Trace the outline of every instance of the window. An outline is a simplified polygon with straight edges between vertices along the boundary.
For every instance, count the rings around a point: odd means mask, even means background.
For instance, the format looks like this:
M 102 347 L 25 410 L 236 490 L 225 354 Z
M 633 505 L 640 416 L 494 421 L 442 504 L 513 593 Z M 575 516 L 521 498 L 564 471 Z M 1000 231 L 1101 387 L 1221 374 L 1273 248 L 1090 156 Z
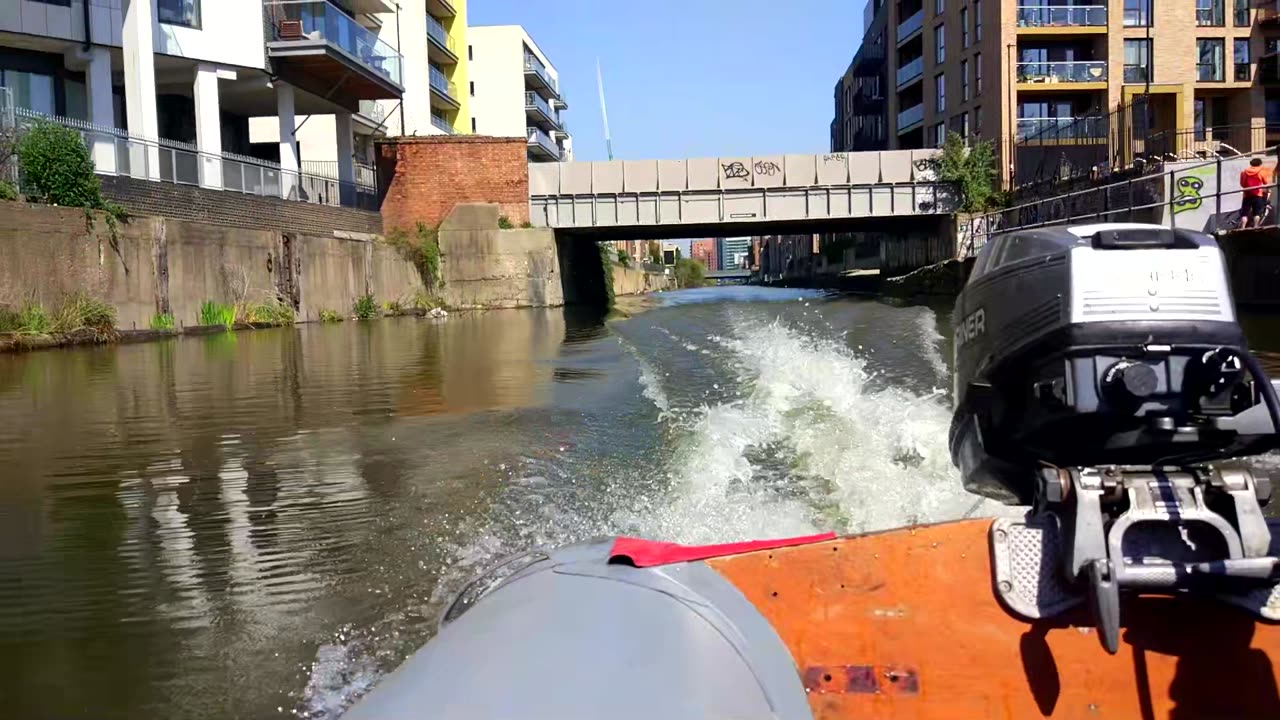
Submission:
M 473 98 L 475 95 L 475 85 L 474 81 L 469 81 L 469 95 Z
M 1145 83 L 1154 81 L 1154 75 L 1150 67 L 1150 60 L 1152 45 L 1152 41 L 1145 39 L 1124 39 L 1124 83 Z
M 1246 38 L 1234 39 L 1233 46 L 1234 80 L 1241 82 L 1247 82 L 1251 80 L 1251 64 L 1249 40 Z
M 936 48 L 935 59 L 935 64 L 942 65 L 945 61 L 945 25 L 938 25 L 935 29 L 935 44 Z
M 961 135 L 967 139 L 970 134 L 970 127 L 969 123 L 970 117 L 968 111 L 961 114 L 961 120 L 960 124 L 961 130 Z
M 936 99 L 935 112 L 940 113 L 946 110 L 945 83 L 945 74 L 940 74 L 935 77 L 935 97 Z
M 196 28 L 200 28 L 200 0 L 157 0 L 158 20 L 162 23 L 186 26 Z
M 966 102 L 970 99 L 969 78 L 969 61 L 967 60 L 962 60 L 960 68 L 962 79 L 962 102 Z
M 37 2 L 42 2 L 40 3 L 61 7 L 71 7 L 71 0 L 34 0 Z
M 983 127 L 983 115 L 981 106 L 974 107 L 974 132 L 975 136 L 981 136 Z
M 942 16 L 945 12 L 945 0 L 935 0 L 935 16 Z
M 1198 39 L 1197 44 L 1197 80 L 1201 82 L 1224 82 L 1224 39 Z
M 1210 98 L 1196 98 L 1193 103 L 1194 117 L 1194 136 L 1197 141 L 1203 141 L 1208 139 L 1225 140 L 1228 134 L 1228 100 L 1224 97 L 1214 97 Z
M 944 145 L 946 134 L 946 128 L 944 123 L 937 123 L 934 127 L 934 146 L 939 148 Z
M 970 44 L 969 24 L 967 7 L 962 7 L 960 11 L 960 23 L 962 31 L 962 48 L 968 48 Z
M 982 54 L 977 52 L 974 56 L 974 66 L 975 90 L 978 95 L 981 95 L 983 91 L 983 85 Z
M 470 61 L 474 59 L 473 52 L 473 46 L 469 45 L 468 45 L 467 52 L 469 62 Z
M 1233 21 L 1235 26 L 1240 27 L 1246 27 L 1250 26 L 1250 13 L 1249 0 L 1235 0 L 1234 4 Z
M 1265 122 L 1267 126 L 1280 125 L 1280 95 L 1272 94 L 1270 91 L 1265 94 L 1264 106 Z
M 1196 0 L 1196 21 L 1198 26 L 1210 26 L 1219 27 L 1225 25 L 1224 8 L 1224 0 Z
M 471 130 L 472 134 L 477 134 L 477 123 L 476 118 L 472 117 L 471 120 Z
M 982 0 L 974 0 L 974 31 L 975 41 L 980 43 L 982 40 Z
M 4 69 L 0 69 L 0 86 L 9 88 L 16 107 L 26 108 L 45 115 L 56 115 L 56 110 L 54 76 Z
M 1124 0 L 1123 23 L 1124 27 L 1146 27 L 1151 25 L 1151 8 L 1152 0 Z

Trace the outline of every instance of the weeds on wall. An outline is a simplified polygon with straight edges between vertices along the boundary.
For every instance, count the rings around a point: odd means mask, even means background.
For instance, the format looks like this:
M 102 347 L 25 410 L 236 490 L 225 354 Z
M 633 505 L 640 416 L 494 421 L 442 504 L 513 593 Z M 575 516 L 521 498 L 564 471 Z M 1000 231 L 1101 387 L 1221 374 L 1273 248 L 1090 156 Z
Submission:
M 150 329 L 155 330 L 172 330 L 175 326 L 174 317 L 169 313 L 159 313 L 152 317 L 149 324 Z
M 367 294 L 357 299 L 353 305 L 352 312 L 354 318 L 361 320 L 366 320 L 378 317 L 379 312 L 377 303 L 372 295 Z
M 341 322 L 345 319 L 338 312 L 330 309 L 323 309 L 319 311 L 319 318 L 322 323 L 336 323 Z
M 246 322 L 258 325 L 285 326 L 295 324 L 295 311 L 288 305 L 282 302 L 277 297 L 266 302 L 244 306 L 240 317 Z
M 516 227 L 509 218 L 510 217 L 504 215 L 500 215 L 498 219 L 498 225 L 499 229 L 513 229 Z
M 18 310 L 0 309 L 0 332 L 36 335 L 66 334 L 85 330 L 92 331 L 94 338 L 101 341 L 111 339 L 117 335 L 116 324 L 117 315 L 113 307 L 82 292 L 75 292 L 64 297 L 50 310 L 30 297 Z
M 236 318 L 236 308 L 232 305 L 219 303 L 211 300 L 207 300 L 202 303 L 199 313 L 199 324 L 206 326 L 223 326 L 229 329 L 233 328 Z
M 410 301 L 410 306 L 417 310 L 424 311 L 429 311 L 433 309 L 445 307 L 444 303 L 438 298 L 422 292 L 417 292 Z
M 401 228 L 393 229 L 386 237 L 386 242 L 397 249 L 403 258 L 412 263 L 418 271 L 425 287 L 432 293 L 445 286 L 441 277 L 441 257 L 437 230 L 422 222 L 417 222 L 413 237 Z
M 597 243 L 602 269 L 606 311 L 612 311 L 615 305 L 615 294 L 613 282 L 613 263 L 615 256 L 612 245 L 606 242 Z

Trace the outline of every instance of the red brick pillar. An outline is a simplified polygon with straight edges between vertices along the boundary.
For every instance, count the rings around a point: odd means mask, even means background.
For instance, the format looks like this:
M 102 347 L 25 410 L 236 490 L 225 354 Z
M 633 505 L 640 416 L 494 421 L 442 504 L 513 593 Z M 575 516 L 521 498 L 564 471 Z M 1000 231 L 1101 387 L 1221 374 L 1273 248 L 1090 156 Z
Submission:
M 460 203 L 497 203 L 500 207 L 499 212 L 517 226 L 529 220 L 527 141 L 523 138 L 439 135 L 418 137 L 395 137 L 377 143 L 377 167 L 379 186 L 385 189 L 381 210 L 386 232 L 399 228 L 410 230 L 420 221 L 434 228 Z

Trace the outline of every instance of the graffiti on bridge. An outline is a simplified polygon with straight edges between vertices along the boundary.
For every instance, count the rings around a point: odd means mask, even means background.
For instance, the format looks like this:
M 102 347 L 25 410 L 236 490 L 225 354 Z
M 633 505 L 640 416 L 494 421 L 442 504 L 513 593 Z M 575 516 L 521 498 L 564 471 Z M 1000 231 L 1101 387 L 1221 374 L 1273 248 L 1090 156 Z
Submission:
M 772 176 L 782 172 L 782 168 L 778 164 L 771 161 L 761 160 L 754 163 L 754 170 L 757 175 Z
M 730 163 L 721 165 L 723 173 L 724 179 L 749 179 L 751 176 L 751 172 L 741 161 L 735 161 Z

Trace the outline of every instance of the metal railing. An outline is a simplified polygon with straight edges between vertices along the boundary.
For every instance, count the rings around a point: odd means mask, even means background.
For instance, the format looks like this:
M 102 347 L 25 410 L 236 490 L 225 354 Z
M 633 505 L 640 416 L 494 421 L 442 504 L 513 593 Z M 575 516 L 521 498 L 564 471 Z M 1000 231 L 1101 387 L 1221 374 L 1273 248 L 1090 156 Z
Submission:
M 535 109 L 541 112 L 549 121 L 555 125 L 560 125 L 559 114 L 553 110 L 549 103 L 537 93 L 532 91 L 525 91 L 525 109 Z
M 923 57 L 919 57 L 898 68 L 896 72 L 896 86 L 900 89 L 905 85 L 919 78 L 923 75 L 924 68 Z
M 275 41 L 281 42 L 311 40 L 320 40 L 377 74 L 397 85 L 401 85 L 403 58 L 397 51 L 332 4 L 319 0 L 264 0 L 275 29 Z
M 906 129 L 923 121 L 924 113 L 924 106 L 922 102 L 898 113 L 897 120 L 897 127 L 899 133 Z
M 456 43 L 454 38 L 450 36 L 441 23 L 429 14 L 426 16 L 427 32 L 429 37 L 451 53 L 457 56 Z
M 554 157 L 558 158 L 560 154 L 560 150 L 558 146 L 548 133 L 536 127 L 527 127 L 527 139 L 529 144 L 537 144 Z
M 529 53 L 525 53 L 524 58 L 524 71 L 536 74 L 547 85 L 553 90 L 558 93 L 558 84 L 555 78 L 551 77 L 547 70 L 546 66 L 535 56 Z
M 1195 215 L 1191 229 L 1206 232 L 1218 232 L 1238 227 L 1240 211 L 1224 207 L 1224 197 L 1232 201 L 1246 190 L 1236 185 L 1236 178 L 1222 176 L 1223 163 L 1230 159 L 1259 157 L 1267 164 L 1273 163 L 1275 147 L 1229 158 L 1219 156 L 1206 162 L 1167 170 L 1157 173 L 1026 203 L 980 216 L 974 219 L 972 237 L 961 250 L 961 256 L 976 254 L 992 236 L 1020 230 L 1084 222 L 1151 221 L 1151 216 L 1158 213 L 1166 216 L 1169 227 L 1179 227 L 1179 213 L 1206 207 L 1213 211 L 1212 218 L 1207 224 L 1201 215 Z M 1217 186 L 1214 190 L 1207 182 L 1210 167 Z M 1189 177 L 1197 179 L 1185 189 L 1180 181 Z
M 1073 5 L 1067 6 L 1051 5 L 1019 5 L 1017 9 L 1017 27 L 1068 27 L 1079 26 L 1090 27 L 1107 26 L 1107 9 L 1105 5 Z
M 1019 142 L 1028 143 L 1075 140 L 1106 140 L 1108 136 L 1108 125 L 1106 116 L 1086 116 L 1078 118 L 1071 117 L 1057 118 L 1018 118 L 1016 125 L 1015 137 Z
M 899 24 L 897 28 L 896 41 L 900 43 L 913 34 L 923 28 L 924 18 L 924 10 L 922 8 Z
M 448 79 L 444 72 L 433 65 L 429 65 L 429 82 L 431 87 L 439 92 L 456 101 L 458 97 L 456 84 Z
M 365 176 L 366 184 L 344 183 L 332 178 L 305 171 L 285 171 L 279 164 L 233 153 L 214 154 L 201 151 L 192 144 L 164 139 L 148 139 L 128 134 L 125 130 L 101 126 L 70 118 L 49 116 L 24 108 L 14 108 L 15 130 L 19 137 L 40 122 L 52 122 L 77 131 L 88 146 L 97 174 L 163 182 L 327 205 L 377 210 L 376 177 Z
M 431 115 L 431 124 L 438 129 L 439 129 L 450 135 L 456 134 L 456 131 L 447 119 L 432 112 Z
M 337 161 L 304 161 L 300 163 L 302 172 L 321 178 L 333 180 L 339 180 L 339 166 Z M 373 192 L 376 188 L 376 170 L 371 166 L 357 162 L 353 164 L 354 184 L 363 191 Z
M 1087 60 L 1085 61 L 1035 62 L 1019 62 L 1016 66 L 1016 75 L 1018 83 L 1068 83 L 1105 82 L 1107 78 L 1107 61 Z

